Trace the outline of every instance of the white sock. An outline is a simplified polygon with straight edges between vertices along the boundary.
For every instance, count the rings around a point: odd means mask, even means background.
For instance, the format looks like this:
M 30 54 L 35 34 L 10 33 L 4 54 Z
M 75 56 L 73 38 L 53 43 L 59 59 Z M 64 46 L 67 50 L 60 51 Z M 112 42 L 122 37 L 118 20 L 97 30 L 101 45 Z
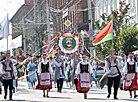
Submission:
M 28 87 L 30 90 L 30 83 L 28 81 Z
M 54 87 L 56 87 L 56 83 L 54 83 Z
M 73 86 L 73 90 L 77 89 L 75 88 L 75 84 L 71 85 Z
M 70 82 L 66 82 L 66 86 L 68 87 L 68 83 Z

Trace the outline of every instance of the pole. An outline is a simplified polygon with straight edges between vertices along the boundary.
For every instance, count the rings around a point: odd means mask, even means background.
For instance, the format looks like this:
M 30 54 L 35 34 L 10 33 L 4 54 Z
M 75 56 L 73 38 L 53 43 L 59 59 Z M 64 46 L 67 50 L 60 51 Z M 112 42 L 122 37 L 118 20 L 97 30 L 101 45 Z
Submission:
M 24 6 L 22 10 L 23 10 L 22 20 L 23 24 L 23 36 L 24 48 L 24 56 L 26 56 L 26 43 L 25 30 L 25 23 L 24 19 L 25 13 Z
M 35 32 L 36 28 L 36 13 L 35 4 L 35 0 L 34 1 L 34 29 L 35 41 L 35 51 L 34 52 L 38 51 L 37 50 L 37 45 L 36 34 L 36 30 Z
M 68 7 L 69 0 L 67 0 L 67 4 L 68 10 L 68 21 L 69 19 L 69 5 Z
M 60 25 L 60 12 L 59 15 L 59 32 L 61 32 Z M 60 0 L 58 0 L 59 10 L 60 8 Z
M 89 29 L 93 29 L 92 24 L 92 17 L 91 4 L 91 0 L 88 0 L 88 17 L 91 22 L 89 24 Z
M 46 6 L 47 12 L 47 28 L 48 40 L 52 39 L 50 37 L 50 28 L 49 15 L 49 0 L 47 0 Z
M 91 4 L 91 0 L 88 0 L 88 20 L 90 20 L 89 25 L 89 30 L 94 28 L 93 27 L 92 24 L 93 26 L 92 19 L 92 15 Z M 92 51 L 91 52 L 92 48 L 90 48 L 90 52 L 93 53 L 94 57 L 95 55 L 95 51 L 94 50 Z M 90 41 L 93 40 L 93 37 L 90 37 Z
M 54 34 L 53 35 L 55 36 L 55 23 L 54 16 L 54 12 L 52 12 L 52 16 L 53 20 L 52 18 L 53 22 L 53 32 Z M 52 0 L 52 6 L 54 9 L 54 0 Z
M 75 32 L 77 32 L 76 29 L 76 0 L 74 0 L 75 10 Z

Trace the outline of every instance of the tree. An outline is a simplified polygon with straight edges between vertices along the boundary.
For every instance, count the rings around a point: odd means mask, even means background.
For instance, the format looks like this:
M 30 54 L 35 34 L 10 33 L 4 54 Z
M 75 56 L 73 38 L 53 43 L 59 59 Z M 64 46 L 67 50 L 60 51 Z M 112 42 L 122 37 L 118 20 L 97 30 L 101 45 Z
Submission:
M 120 35 L 118 36 L 119 44 L 119 48 L 122 50 L 120 51 L 126 55 L 128 55 L 129 52 L 132 52 L 138 49 L 138 27 L 132 25 L 132 24 L 127 27 L 126 23 L 123 27 L 122 25 L 122 28 L 120 32 Z
M 113 29 L 114 31 L 113 30 L 114 37 L 113 44 L 114 42 L 114 47 L 117 52 L 120 50 L 119 47 L 121 45 L 117 44 L 119 43 L 118 37 L 120 33 L 121 27 L 124 22 L 125 19 L 123 19 L 129 16 L 127 15 L 126 15 L 129 9 L 130 9 L 129 6 L 130 4 L 125 5 L 127 4 L 123 1 L 120 1 L 119 5 L 120 4 L 119 12 L 118 9 L 114 10 L 112 10 L 111 14 L 107 16 L 106 12 L 105 14 L 104 12 L 101 16 L 102 20 L 103 21 L 101 25 L 100 24 L 98 19 L 95 23 L 97 27 L 98 30 L 102 30 L 113 18 Z M 111 41 L 108 41 L 104 43 L 99 45 L 100 46 L 96 46 L 96 52 L 101 52 L 97 55 L 102 55 L 102 54 L 104 55 L 109 52 L 109 50 L 111 47 Z M 101 49 L 102 47 L 102 51 Z

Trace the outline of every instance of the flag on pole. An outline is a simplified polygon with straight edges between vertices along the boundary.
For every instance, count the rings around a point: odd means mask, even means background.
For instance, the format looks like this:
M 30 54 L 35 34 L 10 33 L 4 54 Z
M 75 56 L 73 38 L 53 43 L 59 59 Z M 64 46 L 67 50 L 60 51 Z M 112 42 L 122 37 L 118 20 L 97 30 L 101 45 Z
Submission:
M 9 26 L 8 14 L 7 12 L 5 16 L 5 14 L 1 14 L 0 19 L 0 37 L 8 38 Z
M 113 20 L 111 20 L 106 27 L 105 27 L 94 37 L 97 39 L 92 42 L 93 45 L 97 45 L 107 41 L 109 40 L 113 40 Z
M 84 31 L 84 35 L 87 36 L 88 34 L 88 33 L 85 29 Z
M 20 49 L 23 53 L 23 49 L 21 48 Z

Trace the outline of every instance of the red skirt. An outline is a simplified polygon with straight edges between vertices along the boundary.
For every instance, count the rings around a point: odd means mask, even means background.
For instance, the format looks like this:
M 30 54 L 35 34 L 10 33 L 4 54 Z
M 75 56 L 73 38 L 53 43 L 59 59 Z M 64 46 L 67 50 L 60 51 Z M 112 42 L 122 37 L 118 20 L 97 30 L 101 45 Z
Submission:
M 137 74 L 136 72 L 133 80 L 130 86 L 126 86 L 126 80 L 125 78 L 124 85 L 124 90 L 130 90 L 130 91 L 134 90 L 138 90 L 137 75 Z
M 41 78 L 40 79 L 38 82 L 38 86 L 37 84 L 36 89 L 43 90 L 48 89 L 52 89 L 52 85 L 51 76 L 51 74 L 49 80 L 50 80 L 50 84 L 42 85 L 40 84 Z
M 77 92 L 82 93 L 87 93 L 89 91 L 90 87 L 81 87 L 81 79 L 79 74 L 79 79 L 77 88 Z M 91 81 L 90 80 L 90 82 L 91 82 Z

